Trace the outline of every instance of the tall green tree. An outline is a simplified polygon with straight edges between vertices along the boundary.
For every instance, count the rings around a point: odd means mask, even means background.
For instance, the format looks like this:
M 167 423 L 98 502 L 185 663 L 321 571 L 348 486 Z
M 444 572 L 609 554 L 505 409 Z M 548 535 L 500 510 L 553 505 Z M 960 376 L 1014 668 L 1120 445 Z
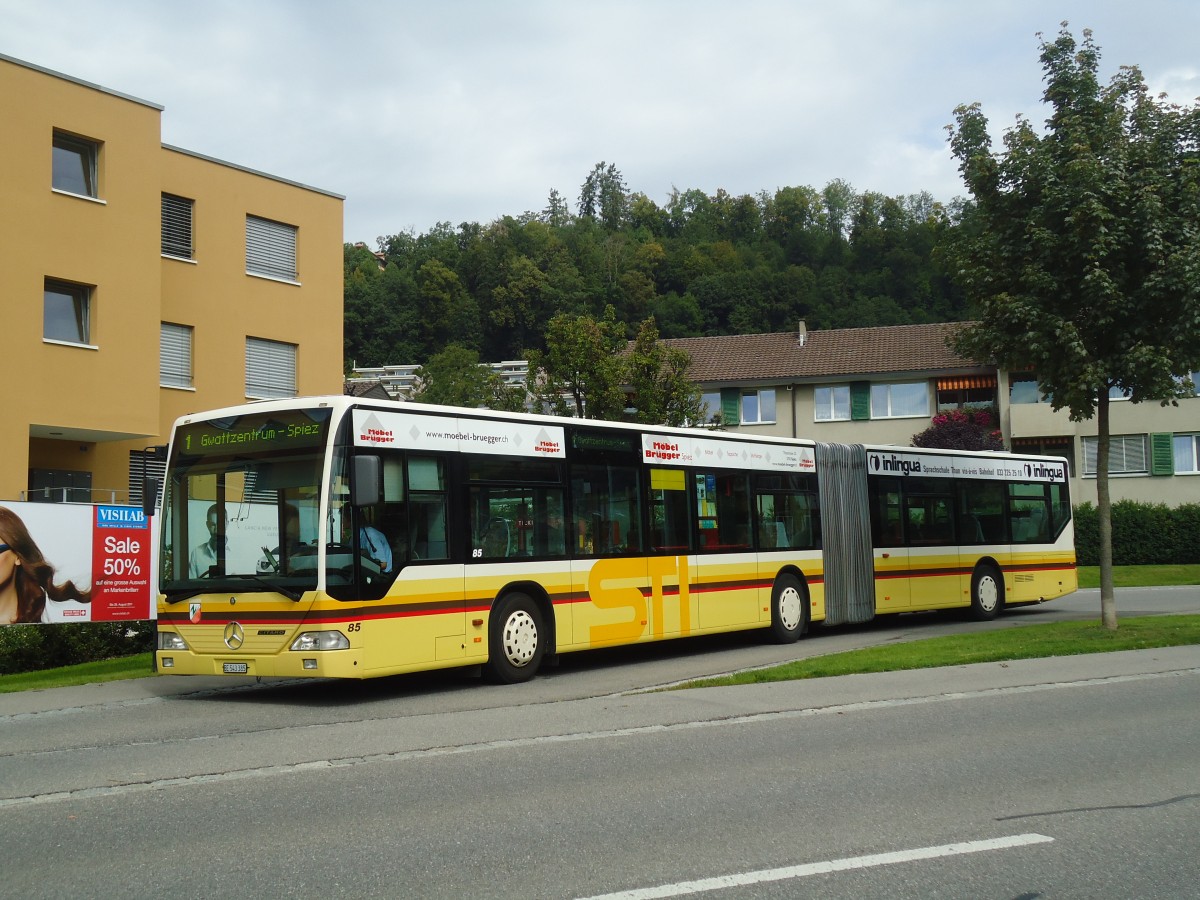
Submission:
M 977 308 L 978 323 L 962 332 L 955 349 L 966 357 L 990 358 L 1010 370 L 1032 369 L 1055 409 L 1068 409 L 1072 420 L 1096 419 L 1102 622 L 1111 629 L 1118 627 L 1112 576 L 1112 537 L 1108 466 L 1110 436 L 1109 403 L 1111 393 L 1126 394 L 1133 401 L 1171 402 L 1179 394 L 1181 378 L 1200 364 L 1200 113 L 1151 96 L 1137 67 L 1122 67 L 1105 87 L 1098 78 L 1099 50 L 1086 29 L 1079 45 L 1064 23 L 1056 38 L 1040 44 L 1049 117 L 1041 133 L 1022 117 L 1003 137 L 1004 151 L 993 153 L 986 119 L 978 103 L 957 108 L 949 142 L 974 202 L 953 249 L 957 279 Z
M 621 174 L 614 164 L 606 164 L 602 161 L 596 165 L 581 187 L 579 202 L 579 213 L 581 217 L 598 219 L 606 230 L 617 230 L 627 224 L 630 200 L 628 190 Z
M 451 343 L 442 351 L 432 356 L 427 363 L 416 370 L 417 387 L 411 398 L 415 402 L 465 407 L 520 411 L 525 409 L 526 392 L 524 388 L 505 384 L 502 378 L 487 366 L 481 364 L 478 351 Z
M 620 353 L 625 347 L 624 326 L 617 321 L 615 311 L 610 305 L 601 321 L 587 315 L 558 314 L 549 321 L 545 338 L 545 350 L 531 349 L 526 352 L 529 368 L 530 390 L 539 406 L 550 414 L 595 419 L 619 419 L 625 406 Z
M 624 358 L 624 380 L 632 389 L 636 421 L 641 423 L 680 426 L 703 421 L 705 417 L 701 406 L 702 392 L 689 375 L 691 360 L 687 351 L 666 346 L 659 342 L 659 331 L 653 318 L 648 318 L 641 323 L 636 337 Z

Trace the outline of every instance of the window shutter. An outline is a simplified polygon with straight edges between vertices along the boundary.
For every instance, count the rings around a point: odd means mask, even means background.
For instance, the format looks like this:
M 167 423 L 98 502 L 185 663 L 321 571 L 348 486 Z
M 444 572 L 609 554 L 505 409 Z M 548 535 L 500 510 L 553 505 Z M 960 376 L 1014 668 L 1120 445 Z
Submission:
M 161 198 L 161 254 L 190 260 L 193 256 L 192 229 L 193 200 L 164 193 Z
M 721 390 L 721 403 L 722 423 L 727 426 L 740 424 L 740 390 L 736 388 L 726 388 Z
M 129 452 L 129 502 L 133 505 L 140 505 L 142 502 L 144 481 L 147 476 L 158 478 L 160 494 L 164 480 L 166 465 L 166 459 L 156 459 L 152 452 L 134 450 Z M 159 498 L 155 497 L 156 504 Z
M 869 382 L 860 381 L 850 383 L 851 419 L 855 421 L 864 421 L 871 419 L 871 388 Z
M 296 227 L 248 215 L 246 219 L 246 267 L 248 273 L 292 281 L 298 280 L 296 264 Z
M 1151 445 L 1151 475 L 1158 476 L 1174 475 L 1173 433 L 1154 433 L 1150 435 Z
M 192 339 L 193 329 L 189 326 L 178 325 L 163 322 L 160 331 L 160 386 L 192 388 Z
M 297 396 L 296 381 L 296 345 L 248 337 L 246 341 L 246 397 L 258 399 L 290 398 Z

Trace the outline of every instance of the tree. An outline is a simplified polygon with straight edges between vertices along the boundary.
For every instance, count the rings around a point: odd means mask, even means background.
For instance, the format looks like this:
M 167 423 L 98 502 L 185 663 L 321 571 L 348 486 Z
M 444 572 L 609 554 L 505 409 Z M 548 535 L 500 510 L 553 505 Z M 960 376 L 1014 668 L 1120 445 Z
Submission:
M 480 363 L 478 351 L 451 343 L 445 350 L 432 356 L 427 363 L 416 370 L 417 388 L 411 398 L 415 402 L 475 408 L 483 408 L 517 411 L 524 409 L 526 392 L 523 388 L 506 385 L 498 374 Z
M 478 347 L 481 337 L 479 309 L 475 300 L 464 288 L 457 274 L 435 257 L 422 264 L 416 275 L 419 299 L 423 305 L 420 323 L 420 332 L 425 353 L 430 354 L 445 346 L 453 338 L 464 345 Z
M 558 314 L 549 321 L 545 338 L 545 351 L 534 349 L 526 351 L 529 366 L 530 390 L 539 406 L 554 415 L 573 415 L 580 418 L 607 419 L 620 418 L 625 405 L 620 354 L 625 345 L 624 328 L 616 319 L 615 310 L 609 305 L 602 320 L 585 315 Z
M 598 219 L 606 230 L 619 230 L 628 221 L 629 195 L 623 177 L 614 164 L 606 164 L 602 161 L 596 165 L 581 187 L 579 202 L 579 213 L 581 217 Z
M 680 426 L 704 421 L 701 391 L 688 375 L 691 362 L 690 355 L 684 350 L 667 347 L 659 342 L 659 332 L 653 317 L 641 322 L 637 336 L 624 359 L 624 380 L 632 389 L 636 420 L 641 423 Z
M 961 333 L 954 348 L 967 358 L 990 359 L 1011 370 L 1032 369 L 1055 409 L 1068 409 L 1073 421 L 1096 418 L 1102 621 L 1110 630 L 1118 627 L 1112 577 L 1111 505 L 1108 478 L 1110 394 L 1123 393 L 1133 401 L 1172 402 L 1180 393 L 1180 380 L 1200 364 L 1200 244 L 1200 109 L 1175 106 L 1150 96 L 1139 69 L 1124 66 L 1105 88 L 1096 77 L 1100 54 L 1088 30 L 1079 46 L 1064 24 L 1054 41 L 1041 41 L 1041 60 L 1051 114 L 1041 135 L 1023 117 L 1003 136 L 1004 152 L 992 153 L 987 121 L 977 103 L 958 107 L 950 134 L 951 148 L 973 200 L 952 247 L 957 279 L 978 309 L 978 322 Z

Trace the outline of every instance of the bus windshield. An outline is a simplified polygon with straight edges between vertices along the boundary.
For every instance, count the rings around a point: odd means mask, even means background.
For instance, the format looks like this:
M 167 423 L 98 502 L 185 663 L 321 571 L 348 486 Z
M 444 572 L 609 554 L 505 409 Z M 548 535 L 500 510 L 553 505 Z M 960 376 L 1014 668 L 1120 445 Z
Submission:
M 213 591 L 277 591 L 295 599 L 317 586 L 322 471 L 331 415 L 330 409 L 296 409 L 228 417 L 182 426 L 176 430 L 163 500 L 160 588 L 170 601 Z

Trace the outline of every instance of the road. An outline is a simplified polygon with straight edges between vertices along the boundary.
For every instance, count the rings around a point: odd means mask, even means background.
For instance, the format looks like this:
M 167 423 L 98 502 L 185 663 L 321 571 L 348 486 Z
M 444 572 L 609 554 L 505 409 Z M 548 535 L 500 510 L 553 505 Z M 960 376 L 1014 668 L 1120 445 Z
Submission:
M 491 687 L 454 672 L 354 684 L 263 684 L 163 678 L 0 696 L 0 851 L 5 861 L 0 897 L 50 897 L 163 895 L 583 897 L 632 890 L 635 896 L 679 896 L 693 880 L 718 897 L 797 896 L 1193 896 L 1200 879 L 1200 648 L 1191 647 L 697 691 L 628 693 L 637 689 L 773 660 L 959 630 L 1097 615 L 1093 591 L 983 625 L 916 615 L 864 629 L 837 629 L 785 649 L 761 645 L 744 636 L 639 649 L 622 665 L 614 653 L 575 657 L 526 686 Z M 1121 613 L 1200 612 L 1200 592 L 1193 588 L 1118 594 Z

